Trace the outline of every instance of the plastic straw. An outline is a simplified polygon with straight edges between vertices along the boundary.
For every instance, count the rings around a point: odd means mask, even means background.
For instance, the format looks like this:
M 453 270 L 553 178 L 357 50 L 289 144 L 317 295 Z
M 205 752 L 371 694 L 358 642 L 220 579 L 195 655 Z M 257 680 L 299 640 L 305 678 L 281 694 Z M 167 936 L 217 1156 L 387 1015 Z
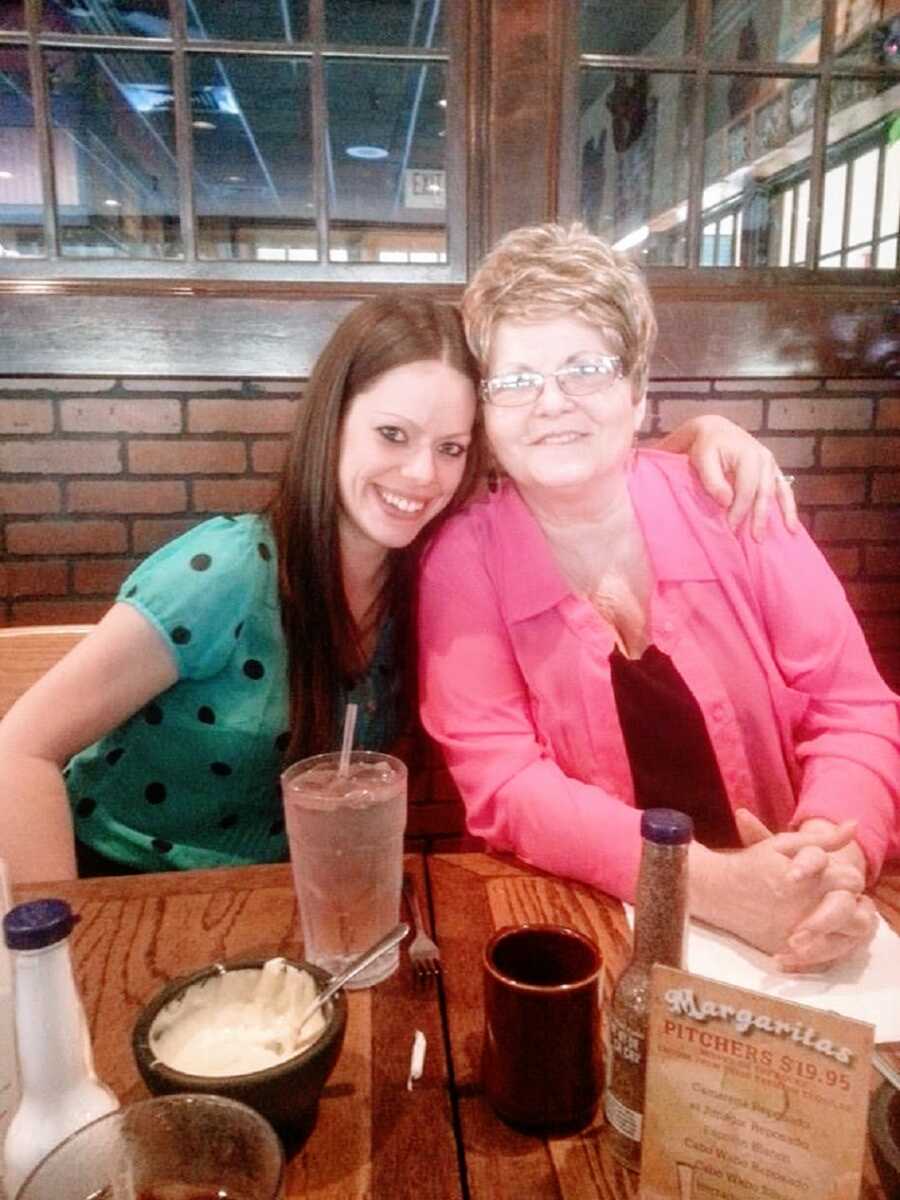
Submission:
M 350 758 L 354 736 L 358 707 L 357 703 L 348 703 L 346 710 L 343 731 L 343 737 L 338 768 L 338 777 L 344 777 L 349 773 Z

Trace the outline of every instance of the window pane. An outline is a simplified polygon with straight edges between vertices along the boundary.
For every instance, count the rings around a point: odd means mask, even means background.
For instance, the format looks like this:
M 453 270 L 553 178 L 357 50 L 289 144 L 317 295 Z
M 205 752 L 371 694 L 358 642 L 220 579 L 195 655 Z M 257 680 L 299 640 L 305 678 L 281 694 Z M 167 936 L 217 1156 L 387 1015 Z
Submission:
M 610 0 L 581 0 L 581 48 L 583 52 L 628 55 L 680 56 L 690 49 L 691 29 L 689 25 L 688 4 L 683 0 L 645 0 L 641 3 L 610 2 Z
M 897 253 L 898 247 L 898 238 L 894 237 L 883 241 L 879 246 L 877 252 L 877 267 L 884 269 L 895 269 L 898 265 Z
M 402 45 L 420 47 L 440 47 L 444 45 L 444 4 L 439 0 L 325 0 L 326 39 L 332 43 L 370 45 Z
M 338 61 L 326 65 L 326 78 L 329 133 L 328 177 L 329 211 L 333 222 L 331 261 L 376 262 L 383 251 L 413 251 L 446 253 L 445 83 L 446 73 L 443 64 L 396 64 Z
M 316 258 L 316 241 L 312 162 L 313 157 L 308 64 L 302 60 L 223 55 L 190 58 L 195 205 L 197 213 L 200 257 L 296 261 L 298 251 L 304 261 L 310 249 Z
M 203 0 L 186 0 L 188 37 L 199 39 L 209 39 L 289 41 L 305 40 L 308 36 L 308 0 Z
M 582 219 L 592 230 L 646 264 L 684 264 L 684 227 L 687 192 L 687 136 L 691 99 L 691 82 L 688 77 L 665 73 L 617 72 L 585 69 L 581 76 L 580 119 Z
M 781 198 L 793 185 L 798 167 L 809 159 L 816 81 L 768 76 L 753 77 L 724 74 L 711 76 L 707 98 L 703 204 L 704 216 L 723 218 L 733 212 L 739 222 L 735 229 L 732 264 L 752 267 L 783 265 L 793 222 L 794 240 L 793 262 L 805 260 L 807 208 L 799 195 L 790 203 Z
M 48 74 L 53 127 L 53 154 L 62 254 L 83 257 L 176 257 L 181 251 L 170 62 L 165 54 L 56 52 Z
M 0 72 L 0 205 L 0 258 L 42 255 L 45 250 L 43 224 L 43 194 L 28 72 L 27 53 L 23 50 L 5 48 L 3 52 L 3 68 Z
M 812 63 L 818 59 L 822 9 L 822 0 L 713 0 L 709 40 L 704 52 L 710 60 L 767 61 L 801 63 Z
M 827 170 L 825 177 L 821 224 L 820 255 L 825 256 L 840 250 L 843 243 L 843 231 L 846 197 L 847 164 Z
M 168 0 L 111 0 L 43 0 L 42 26 L 46 31 L 101 35 L 163 37 L 170 37 L 169 7 Z
M 892 12 L 895 31 L 897 10 L 894 0 L 837 0 L 835 48 L 840 55 L 841 66 L 855 61 L 872 66 L 890 65 L 891 51 Z M 893 54 L 895 64 L 897 51 L 895 47 Z
M 874 258 L 871 244 L 863 247 L 858 247 L 847 253 L 845 266 L 849 268 L 864 269 L 871 268 L 874 264 Z
M 24 28 L 24 5 L 22 0 L 3 0 L 0 4 L 0 30 L 20 30 Z
M 879 232 L 882 236 L 892 233 L 900 232 L 900 141 L 895 141 L 885 146 L 883 166 L 883 189 Z
M 780 210 L 778 216 L 781 228 L 779 256 L 777 266 L 787 266 L 791 264 L 792 230 L 792 224 L 794 205 L 794 189 L 789 189 L 783 193 L 780 199 Z
M 798 187 L 796 203 L 797 207 L 794 234 L 793 262 L 801 264 L 805 262 L 808 242 L 809 203 L 810 193 L 809 180 L 805 179 Z
M 850 220 L 847 245 L 854 246 L 872 239 L 874 231 L 875 206 L 879 151 L 876 147 L 855 159 L 853 163 L 852 186 L 850 201 Z

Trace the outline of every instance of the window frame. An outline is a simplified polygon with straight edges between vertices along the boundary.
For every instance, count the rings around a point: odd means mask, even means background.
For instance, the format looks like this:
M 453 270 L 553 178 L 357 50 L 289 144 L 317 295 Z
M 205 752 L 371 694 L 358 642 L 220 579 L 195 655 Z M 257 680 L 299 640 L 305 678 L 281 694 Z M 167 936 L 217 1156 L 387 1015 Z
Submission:
M 645 269 L 649 282 L 666 288 L 693 285 L 729 291 L 740 286 L 757 288 L 828 284 L 877 290 L 900 287 L 900 268 L 823 268 L 817 265 L 821 228 L 825 173 L 832 151 L 827 141 L 832 79 L 900 79 L 900 73 L 884 68 L 843 64 L 834 56 L 837 0 L 823 0 L 819 58 L 813 65 L 766 60 L 706 59 L 702 53 L 712 17 L 712 0 L 686 0 L 688 19 L 693 21 L 693 45 L 688 53 L 673 57 L 588 53 L 582 52 L 579 42 L 580 2 L 572 0 L 574 10 L 563 49 L 564 74 L 562 96 L 560 170 L 556 201 L 561 221 L 581 220 L 580 198 L 581 194 L 579 130 L 580 118 L 580 79 L 582 71 L 591 69 L 688 75 L 694 79 L 690 128 L 685 266 L 648 264 Z M 787 267 L 748 267 L 700 266 L 704 226 L 711 218 L 702 208 L 706 102 L 712 77 L 742 75 L 753 77 L 812 78 L 817 82 L 809 164 L 810 196 L 805 262 Z
M 267 290 L 289 282 L 340 287 L 372 283 L 445 285 L 465 282 L 474 234 L 467 216 L 473 192 L 472 159 L 466 145 L 472 97 L 477 87 L 476 72 L 472 70 L 474 34 L 480 23 L 467 21 L 467 3 L 448 3 L 445 18 L 446 46 L 439 49 L 326 42 L 324 0 L 309 0 L 309 39 L 286 42 L 188 38 L 185 0 L 169 0 L 171 21 L 170 38 L 54 33 L 41 29 L 41 0 L 25 0 L 25 29 L 0 32 L 0 46 L 27 51 L 43 198 L 45 251 L 43 256 L 2 260 L 3 291 L 17 282 L 41 281 L 78 291 L 91 284 L 127 280 L 154 281 L 160 294 L 182 291 L 188 283 L 226 291 L 240 281 Z M 42 53 L 51 49 L 108 51 L 166 55 L 171 62 L 174 99 L 175 139 L 183 254 L 179 259 L 75 257 L 60 254 L 49 107 Z M 193 198 L 193 154 L 187 56 L 222 55 L 299 59 L 309 62 L 314 155 L 313 183 L 318 261 L 215 260 L 198 258 L 197 218 Z M 447 104 L 446 170 L 447 200 L 444 218 L 447 240 L 446 264 L 340 263 L 329 260 L 325 151 L 326 126 L 325 63 L 342 59 L 392 63 L 446 64 Z

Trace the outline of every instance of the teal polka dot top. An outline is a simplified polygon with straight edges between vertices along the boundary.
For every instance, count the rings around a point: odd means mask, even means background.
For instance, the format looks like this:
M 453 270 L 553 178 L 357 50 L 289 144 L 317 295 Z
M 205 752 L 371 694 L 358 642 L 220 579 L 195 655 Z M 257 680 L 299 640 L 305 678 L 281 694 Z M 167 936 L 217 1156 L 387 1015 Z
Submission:
M 264 517 L 248 515 L 210 519 L 154 553 L 125 580 L 117 599 L 131 605 L 152 624 L 171 649 L 178 668 L 178 681 L 112 733 L 75 756 L 64 771 L 78 840 L 108 858 L 146 871 L 210 867 L 282 860 L 287 854 L 279 786 L 282 756 L 289 737 L 286 650 L 280 618 L 275 547 L 271 531 Z M 392 622 L 385 622 L 368 672 L 340 694 L 340 708 L 352 699 L 360 705 L 355 743 L 360 748 L 387 749 L 398 734 L 398 676 Z

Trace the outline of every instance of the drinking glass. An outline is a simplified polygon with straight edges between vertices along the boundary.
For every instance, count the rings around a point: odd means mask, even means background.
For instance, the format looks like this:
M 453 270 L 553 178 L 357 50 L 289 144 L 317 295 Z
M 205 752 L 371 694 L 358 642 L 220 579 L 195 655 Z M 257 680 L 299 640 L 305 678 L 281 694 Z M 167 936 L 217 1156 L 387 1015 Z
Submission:
M 23 1184 L 16 1200 L 161 1200 L 284 1200 L 284 1156 L 280 1142 L 269 1123 L 246 1105 L 216 1095 L 178 1094 L 140 1101 L 96 1119 L 67 1138 L 38 1164 Z
M 352 751 L 347 774 L 339 775 L 339 752 L 318 755 L 292 764 L 281 777 L 287 835 L 304 939 L 304 958 L 335 975 L 390 930 L 399 920 L 404 829 L 406 821 L 407 770 L 403 762 L 393 756 L 367 751 Z M 399 947 L 384 955 L 345 985 L 349 988 L 366 988 L 394 973 L 399 963 Z
M 569 1130 L 584 1127 L 592 1118 L 598 1105 L 600 1086 L 600 1001 L 603 959 L 594 941 L 572 928 L 550 924 L 527 924 L 500 928 L 486 945 L 483 962 L 485 1010 L 482 1074 L 486 1098 L 498 1115 L 511 1125 L 533 1130 Z

